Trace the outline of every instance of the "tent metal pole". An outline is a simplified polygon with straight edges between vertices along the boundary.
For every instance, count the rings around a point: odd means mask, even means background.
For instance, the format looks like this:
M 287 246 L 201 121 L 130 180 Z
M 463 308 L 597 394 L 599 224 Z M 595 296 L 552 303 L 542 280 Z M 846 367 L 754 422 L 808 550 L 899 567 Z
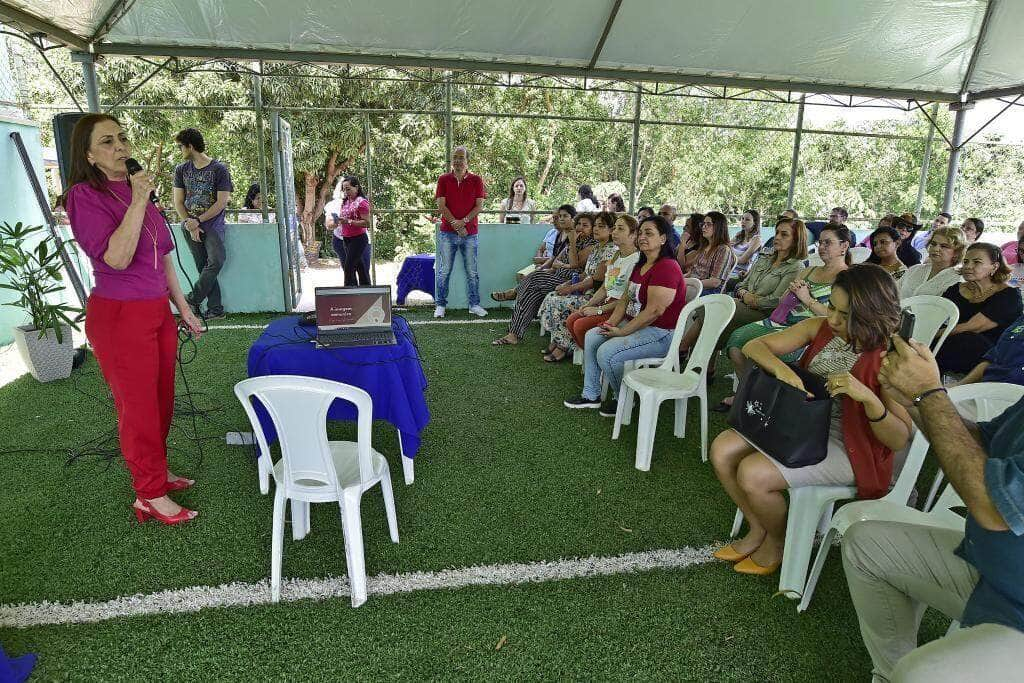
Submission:
M 630 213 L 635 213 L 637 184 L 639 167 L 639 145 L 640 125 L 642 109 L 642 86 L 638 84 L 636 87 L 631 145 L 631 168 L 629 198 L 628 209 Z
M 937 118 L 938 112 L 938 103 L 935 103 L 932 108 L 929 130 L 925 143 L 921 171 L 919 181 L 919 188 L 915 206 L 914 214 L 920 218 L 930 165 L 933 139 L 935 134 L 935 126 L 931 122 Z
M 258 62 L 256 66 L 257 74 L 252 75 L 252 95 L 256 119 L 257 144 L 260 190 L 263 201 L 261 202 L 262 222 L 267 223 L 269 216 L 267 199 L 270 195 L 268 182 L 265 143 L 265 135 L 264 116 L 262 96 L 262 62 Z
M 796 179 L 798 170 L 805 108 L 806 95 L 801 95 L 797 115 L 797 119 L 791 165 L 791 170 L 789 180 L 787 195 L 787 208 L 792 208 L 794 201 Z
M 363 121 L 365 150 L 365 166 L 366 188 L 367 200 L 369 201 L 371 208 L 368 225 L 369 239 L 371 245 L 375 244 L 374 227 L 374 222 L 372 209 L 373 205 L 373 175 L 371 129 L 370 119 L 369 114 L 363 114 Z M 371 251 L 371 282 L 377 283 L 376 268 L 376 259 L 377 255 L 375 251 Z
M 445 82 L 445 109 L 444 113 L 445 119 L 445 140 L 446 146 L 445 155 L 446 159 L 445 172 L 448 172 L 451 161 L 453 146 L 453 130 L 452 83 L 449 75 Z
M 943 200 L 942 211 L 950 213 L 953 201 L 963 143 L 963 134 L 967 112 L 975 106 L 972 102 L 952 103 L 949 108 L 955 112 L 954 127 Z
M 96 55 L 83 52 L 71 52 L 71 60 L 81 63 L 88 108 L 90 112 L 95 113 L 101 112 L 97 77 L 95 68 L 96 60 Z

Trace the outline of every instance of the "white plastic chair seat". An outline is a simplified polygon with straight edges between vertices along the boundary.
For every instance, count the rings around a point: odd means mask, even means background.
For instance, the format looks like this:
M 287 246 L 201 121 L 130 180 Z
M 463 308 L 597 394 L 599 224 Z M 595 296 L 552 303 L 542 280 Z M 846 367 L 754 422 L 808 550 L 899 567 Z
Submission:
M 361 482 L 358 457 L 358 446 L 357 442 L 339 441 L 328 441 L 329 446 L 340 488 L 359 487 Z M 289 498 L 301 495 L 302 499 L 308 502 L 338 502 L 337 491 L 327 484 L 314 480 L 304 480 L 297 477 L 294 482 L 284 487 Z M 376 485 L 388 467 L 387 458 L 374 449 L 370 450 L 373 479 L 362 485 L 364 491 Z M 284 460 L 280 459 L 274 466 L 274 473 L 276 481 L 284 481 Z

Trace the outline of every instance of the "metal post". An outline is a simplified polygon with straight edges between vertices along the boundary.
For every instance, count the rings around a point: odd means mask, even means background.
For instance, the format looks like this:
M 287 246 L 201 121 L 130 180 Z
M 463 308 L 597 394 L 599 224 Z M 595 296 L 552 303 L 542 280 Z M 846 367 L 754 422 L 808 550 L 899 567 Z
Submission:
M 796 179 L 798 169 L 805 108 L 805 103 L 806 95 L 802 94 L 798 108 L 797 119 L 791 165 L 791 171 L 789 181 L 787 196 L 787 208 L 792 208 L 794 201 Z
M 81 63 L 84 83 L 87 99 L 88 108 L 90 112 L 97 113 L 101 112 L 98 84 L 95 67 L 96 61 L 96 55 L 84 52 L 71 52 L 71 60 Z
M 445 130 L 446 150 L 445 154 L 446 162 L 445 171 L 447 171 L 451 163 L 452 152 L 453 148 L 453 127 L 452 114 L 453 110 L 452 103 L 452 89 L 451 76 L 450 72 L 445 82 Z
M 926 188 L 930 165 L 932 144 L 935 133 L 935 127 L 933 122 L 937 117 L 939 104 L 935 103 L 932 108 L 931 117 L 929 124 L 929 131 L 926 139 L 919 182 L 919 188 L 914 211 L 915 216 L 920 217 Z
M 635 214 L 636 194 L 639 167 L 639 144 L 640 124 L 642 109 L 642 89 L 639 83 L 636 87 L 631 148 L 631 167 L 629 200 L 628 211 Z
M 265 130 L 263 116 L 262 85 L 262 62 L 258 62 L 253 66 L 258 73 L 252 76 L 252 94 L 256 118 L 257 144 L 260 190 L 263 199 L 262 204 L 262 222 L 267 223 L 269 218 L 268 205 L 269 190 L 265 146 Z
M 958 173 L 960 156 L 963 142 L 963 132 L 967 111 L 974 107 L 974 102 L 950 103 L 950 110 L 955 111 L 954 128 L 943 200 L 942 211 L 949 213 L 952 206 L 955 187 Z
M 371 209 L 368 220 L 368 228 L 370 244 L 375 246 L 373 211 L 373 178 L 372 155 L 371 128 L 370 123 L 369 114 L 363 114 L 363 120 L 365 151 L 365 167 L 366 189 L 367 200 L 370 203 Z M 371 282 L 377 283 L 376 269 L 375 267 L 377 254 L 375 250 L 371 250 Z

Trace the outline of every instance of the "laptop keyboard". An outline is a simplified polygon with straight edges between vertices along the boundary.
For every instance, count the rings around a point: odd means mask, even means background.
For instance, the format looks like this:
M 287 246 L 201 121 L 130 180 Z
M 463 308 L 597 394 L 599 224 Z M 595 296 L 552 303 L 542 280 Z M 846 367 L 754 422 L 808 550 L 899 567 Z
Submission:
M 325 346 L 365 346 L 388 345 L 394 343 L 392 334 L 385 332 L 377 332 L 375 333 L 364 333 L 355 335 L 351 334 L 339 335 L 330 335 L 320 334 L 317 339 L 318 343 Z

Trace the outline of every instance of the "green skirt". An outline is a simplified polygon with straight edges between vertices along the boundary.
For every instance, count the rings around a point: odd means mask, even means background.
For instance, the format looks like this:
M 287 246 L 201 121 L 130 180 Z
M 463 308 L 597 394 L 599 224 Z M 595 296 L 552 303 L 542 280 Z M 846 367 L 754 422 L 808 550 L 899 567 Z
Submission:
M 767 319 L 745 325 L 735 330 L 729 337 L 724 347 L 726 352 L 732 348 L 742 349 L 745 344 L 754 339 L 786 329 L 786 327 L 773 327 Z M 780 357 L 785 362 L 790 363 L 798 361 L 805 349 L 802 348 Z

